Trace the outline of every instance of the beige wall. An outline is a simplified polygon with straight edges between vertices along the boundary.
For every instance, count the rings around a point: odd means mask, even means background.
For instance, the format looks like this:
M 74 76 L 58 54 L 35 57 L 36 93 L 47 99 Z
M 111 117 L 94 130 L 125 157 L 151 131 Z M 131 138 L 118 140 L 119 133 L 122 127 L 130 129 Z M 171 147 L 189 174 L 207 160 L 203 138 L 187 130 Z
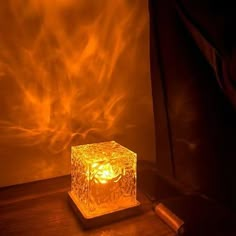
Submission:
M 104 0 L 79 1 L 75 0 L 29 0 L 25 1 L 17 0 L 10 0 L 0 2 L 0 135 L 0 186 L 4 186 L 67 174 L 70 172 L 70 146 L 107 140 L 115 140 L 138 153 L 139 159 L 155 160 L 153 116 L 152 109 L 149 65 L 148 16 L 147 1 L 131 0 L 120 0 L 116 1 Z

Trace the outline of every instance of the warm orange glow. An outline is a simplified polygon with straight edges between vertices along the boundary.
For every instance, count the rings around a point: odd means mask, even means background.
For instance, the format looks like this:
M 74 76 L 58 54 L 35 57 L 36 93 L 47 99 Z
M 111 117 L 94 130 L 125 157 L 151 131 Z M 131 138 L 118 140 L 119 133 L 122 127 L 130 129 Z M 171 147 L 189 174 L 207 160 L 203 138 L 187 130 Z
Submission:
M 119 168 L 117 167 L 111 167 L 113 166 L 109 163 L 99 165 L 98 163 L 93 163 L 91 166 L 91 171 L 96 173 L 94 174 L 95 182 L 99 183 L 104 184 L 111 180 L 117 183 L 122 176 L 121 170 L 120 172 L 116 172 L 113 170 Z
M 90 218 L 134 206 L 137 204 L 136 197 L 136 154 L 113 141 L 112 142 L 108 142 L 84 145 L 72 147 L 72 155 L 71 159 L 72 169 L 72 193 L 77 202 L 80 209 L 86 218 Z
M 120 125 L 130 95 L 127 86 L 131 77 L 140 65 L 136 65 L 137 47 L 136 43 L 144 29 L 147 19 L 140 16 L 140 6 L 138 1 L 132 3 L 125 0 L 115 1 L 105 0 L 101 1 L 53 0 L 31 0 L 25 1 L 15 0 L 1 1 L 0 36 L 0 83 L 2 91 L 1 107 L 3 114 L 0 121 L 0 141 L 9 143 L 9 139 L 20 145 L 43 145 L 53 152 L 60 152 L 70 145 L 73 140 L 81 140 L 89 136 L 99 135 L 107 139 L 118 133 L 122 133 L 126 129 L 133 126 L 132 122 Z

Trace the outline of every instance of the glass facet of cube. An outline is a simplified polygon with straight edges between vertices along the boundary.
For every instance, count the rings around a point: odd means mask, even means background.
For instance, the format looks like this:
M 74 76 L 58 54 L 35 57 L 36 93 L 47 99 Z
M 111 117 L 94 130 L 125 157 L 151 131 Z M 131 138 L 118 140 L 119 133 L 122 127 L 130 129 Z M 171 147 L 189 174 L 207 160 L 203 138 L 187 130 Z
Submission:
M 107 142 L 75 146 L 72 147 L 71 160 L 72 189 L 71 190 L 72 194 L 76 197 L 80 210 L 86 218 L 91 218 L 134 206 L 137 204 L 136 197 L 136 164 L 137 156 L 135 153 L 113 141 Z

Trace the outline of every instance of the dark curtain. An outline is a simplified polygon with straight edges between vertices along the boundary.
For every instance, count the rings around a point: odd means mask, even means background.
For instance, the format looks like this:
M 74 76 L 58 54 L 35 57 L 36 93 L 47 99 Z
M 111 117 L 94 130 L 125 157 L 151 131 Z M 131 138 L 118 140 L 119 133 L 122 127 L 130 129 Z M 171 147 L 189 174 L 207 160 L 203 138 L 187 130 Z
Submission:
M 189 31 L 195 42 L 205 57 L 208 62 L 212 67 L 214 71 L 220 87 L 233 105 L 236 107 L 236 41 L 236 30 L 235 26 L 236 20 L 235 9 L 231 2 L 227 1 L 214 1 L 210 0 L 204 1 L 198 1 L 176 0 L 176 9 L 188 31 Z
M 198 1 L 186 1 L 162 0 L 149 0 L 150 28 L 151 79 L 152 83 L 154 111 L 156 130 L 157 166 L 161 173 L 170 177 L 183 185 L 217 200 L 230 207 L 235 207 L 236 196 L 235 192 L 236 154 L 236 114 L 235 71 L 236 65 L 234 45 L 235 33 L 233 28 L 229 31 L 232 17 L 226 16 L 220 12 L 221 8 L 219 3 L 203 1 L 196 8 Z

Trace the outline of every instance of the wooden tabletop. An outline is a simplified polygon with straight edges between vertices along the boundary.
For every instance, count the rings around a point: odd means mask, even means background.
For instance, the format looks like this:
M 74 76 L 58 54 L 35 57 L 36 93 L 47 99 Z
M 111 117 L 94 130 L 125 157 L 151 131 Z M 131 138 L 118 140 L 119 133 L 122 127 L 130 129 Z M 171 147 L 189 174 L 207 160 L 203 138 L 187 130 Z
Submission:
M 68 202 L 67 193 L 70 189 L 70 176 L 62 177 L 15 186 L 0 188 L 0 236 L 17 235 L 45 235 L 43 236 L 52 235 L 70 235 L 87 236 L 91 235 L 96 236 L 120 236 L 125 235 L 144 236 L 148 235 L 163 236 L 171 236 L 175 235 L 173 231 L 156 216 L 152 210 L 150 201 L 139 192 L 138 199 L 142 204 L 142 214 L 108 225 L 98 228 L 87 230 L 83 230 L 79 221 Z

